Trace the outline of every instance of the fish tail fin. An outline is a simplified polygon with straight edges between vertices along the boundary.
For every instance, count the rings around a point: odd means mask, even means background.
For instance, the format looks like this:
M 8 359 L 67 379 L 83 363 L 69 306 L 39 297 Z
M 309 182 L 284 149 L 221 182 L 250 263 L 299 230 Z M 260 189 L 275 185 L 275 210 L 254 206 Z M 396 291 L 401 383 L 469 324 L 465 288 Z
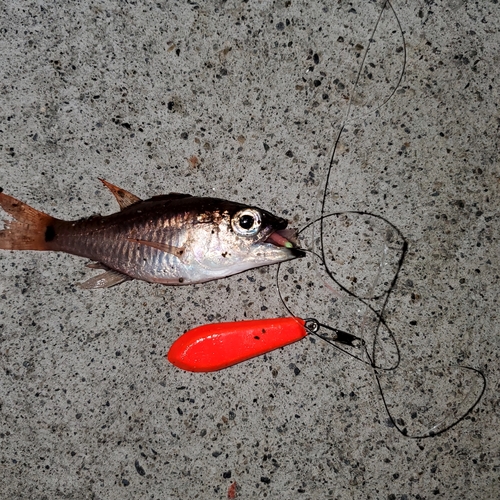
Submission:
M 0 187 L 0 207 L 11 216 L 15 220 L 7 221 L 3 221 L 4 228 L 0 232 L 0 249 L 7 250 L 50 250 L 49 246 L 55 234 L 53 224 L 57 219 L 37 210 L 18 200 L 1 192 Z

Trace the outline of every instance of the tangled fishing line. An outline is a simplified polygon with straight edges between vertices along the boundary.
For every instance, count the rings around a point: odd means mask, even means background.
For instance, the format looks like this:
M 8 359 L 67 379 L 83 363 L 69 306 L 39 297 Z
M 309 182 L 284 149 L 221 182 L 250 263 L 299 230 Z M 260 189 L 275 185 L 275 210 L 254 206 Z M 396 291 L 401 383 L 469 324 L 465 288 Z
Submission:
M 327 201 L 332 172 L 340 140 L 350 120 L 352 107 L 366 60 L 383 15 L 387 12 L 391 13 L 402 41 L 402 65 L 395 84 L 386 98 L 364 116 L 377 112 L 394 96 L 404 77 L 406 62 L 406 48 L 403 29 L 391 2 L 386 0 L 383 4 L 362 57 L 344 119 L 337 134 L 330 157 L 318 217 L 301 229 L 299 234 L 309 242 L 301 246 L 314 260 L 316 280 L 307 282 L 305 287 L 281 272 L 284 268 L 283 264 L 279 265 L 277 276 L 277 287 L 280 300 L 290 315 L 297 317 L 309 317 L 296 312 L 309 312 L 313 296 L 316 310 L 325 310 L 326 320 L 311 319 L 306 321 L 306 327 L 309 333 L 320 338 L 337 349 L 370 367 L 385 409 L 391 423 L 402 436 L 414 439 L 428 438 L 444 433 L 465 419 L 479 403 L 486 389 L 486 378 L 481 371 L 473 367 L 456 365 L 457 369 L 473 374 L 482 387 L 474 398 L 475 387 L 471 388 L 462 400 L 448 408 L 440 421 L 425 432 L 410 433 L 402 419 L 393 416 L 388 403 L 381 378 L 382 373 L 394 372 L 400 365 L 401 353 L 394 333 L 386 320 L 387 307 L 391 294 L 395 288 L 408 251 L 408 243 L 403 234 L 397 227 L 383 216 L 362 211 L 348 211 L 327 213 Z M 356 311 L 350 318 L 358 321 L 360 336 L 330 325 L 337 315 L 334 306 L 341 306 L 341 294 L 352 302 Z M 348 246 L 356 248 L 357 255 L 367 252 L 375 255 L 371 267 L 374 271 L 374 278 L 359 279 L 353 270 L 349 275 L 338 270 L 343 263 L 347 270 L 357 266 L 361 275 L 367 276 L 366 262 L 346 253 L 342 254 L 344 248 L 342 242 L 335 247 L 326 243 L 326 233 L 336 242 L 340 239 Z M 299 290 L 296 294 L 285 295 L 282 288 L 287 285 Z M 319 224 L 319 237 L 313 233 Z M 305 272 L 310 273 L 310 261 Z M 361 310 L 365 311 L 359 322 Z M 378 301 L 378 306 L 372 305 Z

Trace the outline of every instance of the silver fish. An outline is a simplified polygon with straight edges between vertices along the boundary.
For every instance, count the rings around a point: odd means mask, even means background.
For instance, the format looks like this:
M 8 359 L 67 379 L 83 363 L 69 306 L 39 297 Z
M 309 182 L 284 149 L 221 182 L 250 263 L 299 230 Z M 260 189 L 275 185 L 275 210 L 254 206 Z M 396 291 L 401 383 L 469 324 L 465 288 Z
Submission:
M 295 231 L 286 230 L 287 221 L 259 208 L 221 199 L 197 197 L 185 194 L 172 193 L 143 200 L 129 192 L 100 179 L 111 191 L 119 203 L 121 211 L 107 216 L 96 215 L 75 221 L 64 221 L 38 211 L 16 199 L 0 192 L 0 205 L 14 220 L 4 222 L 4 229 L 0 231 L 0 250 L 40 250 L 65 252 L 95 261 L 87 267 L 106 269 L 106 273 L 93 277 L 81 285 L 85 288 L 106 288 L 130 279 L 136 279 L 169 285 L 182 285 L 200 283 L 222 278 L 253 268 L 276 263 L 304 256 L 304 252 L 295 246 Z

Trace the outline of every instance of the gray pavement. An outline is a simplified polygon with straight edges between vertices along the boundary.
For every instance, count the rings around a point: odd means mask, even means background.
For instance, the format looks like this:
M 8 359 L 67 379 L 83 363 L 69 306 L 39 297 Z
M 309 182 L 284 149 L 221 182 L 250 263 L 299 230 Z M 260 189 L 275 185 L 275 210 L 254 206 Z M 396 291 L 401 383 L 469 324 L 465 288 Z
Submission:
M 499 79 L 500 11 L 496 1 L 472 2 L 457 0 L 392 2 L 405 38 L 391 9 L 386 10 L 373 34 L 382 2 L 249 1 L 159 2 L 1 2 L 0 21 L 0 185 L 5 192 L 55 216 L 66 220 L 118 210 L 115 201 L 96 178 L 102 177 L 142 197 L 174 191 L 251 203 L 288 218 L 299 229 L 319 215 L 332 148 L 343 121 L 346 126 L 338 145 L 326 197 L 326 212 L 357 210 L 382 215 L 398 227 L 409 241 L 409 252 L 384 315 L 398 342 L 402 361 L 397 371 L 380 376 L 393 416 L 414 436 L 459 415 L 480 391 L 480 379 L 455 365 L 468 365 L 484 371 L 489 386 L 473 414 L 444 434 L 430 439 L 405 439 L 390 423 L 370 368 L 318 340 L 307 339 L 218 373 L 198 374 L 179 371 L 164 359 L 170 345 L 184 330 L 209 322 L 287 316 L 276 289 L 277 265 L 199 286 L 167 287 L 132 281 L 108 290 L 84 291 L 75 285 L 95 274 L 76 256 L 33 252 L 0 252 L 0 497 L 7 499 L 224 499 L 294 499 L 496 499 L 499 495 L 499 303 Z M 311 258 L 283 265 L 277 276 L 295 314 L 308 315 L 369 338 L 369 316 L 356 299 L 344 297 Z M 335 273 L 348 280 L 350 263 L 369 261 L 369 237 L 378 242 L 388 227 L 376 223 L 370 236 L 329 221 L 324 227 Z M 368 284 L 384 287 L 375 265 L 360 267 Z M 379 246 L 372 247 L 373 261 L 387 265 Z

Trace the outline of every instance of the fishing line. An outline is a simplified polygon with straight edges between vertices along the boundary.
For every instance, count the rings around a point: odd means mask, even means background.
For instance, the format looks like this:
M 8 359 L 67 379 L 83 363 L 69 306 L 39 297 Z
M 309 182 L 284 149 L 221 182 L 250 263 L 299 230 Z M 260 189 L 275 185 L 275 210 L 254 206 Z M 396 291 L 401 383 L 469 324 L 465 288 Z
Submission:
M 376 336 L 380 327 L 383 325 L 386 329 L 393 343 L 396 350 L 396 361 L 393 365 L 386 367 L 377 365 L 374 354 L 376 338 L 373 340 L 372 355 L 367 352 L 369 362 L 351 353 L 334 343 L 339 341 L 337 339 L 331 340 L 327 337 L 321 334 L 316 330 L 309 329 L 309 332 L 334 346 L 338 350 L 342 351 L 355 359 L 380 370 L 389 371 L 396 369 L 399 365 L 400 361 L 400 350 L 393 333 L 383 317 L 383 311 L 387 303 L 389 295 L 396 282 L 407 251 L 407 243 L 404 241 L 401 254 L 399 258 L 397 270 L 389 287 L 389 292 L 385 293 L 384 303 L 381 311 L 377 311 L 367 300 L 360 297 L 348 289 L 336 279 L 326 262 L 324 257 L 313 250 L 303 249 L 304 251 L 313 255 L 318 258 L 321 264 L 332 281 L 343 291 L 353 298 L 359 301 L 375 314 L 377 318 Z M 299 235 L 307 229 L 317 223 L 331 217 L 349 214 L 366 215 L 384 221 L 391 227 L 403 238 L 402 233 L 391 223 L 382 216 L 361 211 L 344 211 L 321 216 L 321 217 L 309 223 L 299 231 Z M 283 263 L 278 264 L 278 272 L 276 277 L 278 294 L 283 305 L 291 316 L 296 316 L 288 306 L 280 288 L 279 272 Z M 320 323 L 321 326 L 332 331 L 347 333 L 323 323 Z M 376 296 L 371 299 L 378 299 L 383 296 Z M 366 347 L 366 343 L 363 339 L 362 346 Z
M 398 280 L 408 249 L 408 243 L 403 234 L 397 227 L 383 216 L 362 211 L 345 211 L 326 214 L 326 207 L 330 182 L 336 155 L 341 137 L 345 130 L 351 116 L 352 107 L 365 63 L 377 30 L 386 9 L 390 10 L 396 22 L 402 41 L 402 66 L 394 87 L 382 103 L 361 117 L 363 118 L 378 111 L 389 102 L 401 84 L 406 69 L 406 46 L 403 28 L 390 0 L 385 0 L 374 26 L 366 49 L 362 57 L 344 119 L 334 142 L 326 175 L 323 193 L 320 204 L 320 216 L 302 228 L 299 234 L 311 227 L 314 231 L 315 224 L 319 223 L 319 252 L 303 249 L 318 259 L 329 279 L 338 286 L 341 291 L 362 304 L 376 316 L 376 323 L 373 340 L 371 344 L 371 352 L 363 339 L 349 333 L 312 319 L 307 320 L 305 325 L 309 333 L 318 337 L 338 350 L 371 367 L 383 405 L 391 423 L 400 434 L 410 439 L 421 439 L 437 436 L 454 427 L 468 416 L 478 404 L 486 390 L 486 378 L 480 370 L 466 366 L 458 366 L 457 368 L 471 372 L 481 377 L 482 387 L 478 397 L 468 405 L 468 409 L 459 416 L 461 408 L 473 392 L 474 386 L 461 402 L 457 404 L 453 410 L 455 420 L 451 423 L 446 423 L 450 415 L 445 414 L 444 418 L 425 433 L 410 435 L 401 419 L 396 419 L 392 414 L 384 392 L 379 372 L 392 372 L 400 365 L 401 353 L 395 336 L 384 317 L 389 300 Z M 394 275 L 387 290 L 383 293 L 365 299 L 349 289 L 337 279 L 327 260 L 325 238 L 325 221 L 330 218 L 343 216 L 352 215 L 369 217 L 383 222 L 396 233 L 401 243 L 401 247 Z M 377 353 L 376 346 L 383 326 L 396 350 L 396 361 L 387 367 L 377 364 Z M 279 264 L 276 279 L 278 294 L 283 305 L 291 316 L 298 318 L 287 305 L 280 286 L 279 272 L 283 264 Z M 357 341 L 356 347 L 361 348 L 368 361 L 338 345 L 340 343 L 354 346 Z M 380 277 L 382 266 L 386 263 L 383 259 L 371 288 L 374 290 Z M 321 328 L 329 330 L 334 334 L 333 339 L 319 332 Z M 368 300 L 381 300 L 382 302 L 378 310 Z M 366 323 L 367 313 L 365 313 L 362 324 Z M 330 289 L 328 282 L 323 284 Z M 316 275 L 320 278 L 316 268 Z

